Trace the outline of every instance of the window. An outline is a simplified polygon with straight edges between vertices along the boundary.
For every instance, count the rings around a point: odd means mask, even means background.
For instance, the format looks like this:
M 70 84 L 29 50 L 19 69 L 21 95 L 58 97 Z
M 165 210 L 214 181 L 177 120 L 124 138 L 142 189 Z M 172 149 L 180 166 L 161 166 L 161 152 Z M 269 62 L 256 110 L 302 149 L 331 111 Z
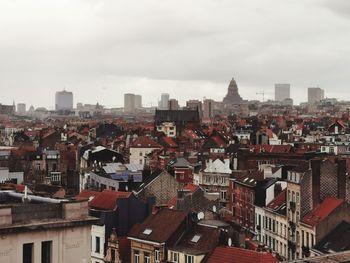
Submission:
M 41 259 L 42 257 L 41 263 L 51 263 L 52 251 L 52 241 L 43 241 L 41 245 Z
M 159 250 L 155 250 L 155 262 L 160 262 L 160 251 Z
M 220 191 L 220 197 L 222 200 L 226 200 L 227 196 L 227 192 L 225 191 Z
M 23 263 L 31 263 L 35 262 L 33 260 L 33 245 L 35 244 L 31 243 L 26 243 L 28 244 L 23 244 Z
M 112 262 L 116 261 L 116 254 L 114 249 L 111 249 L 111 256 Z
M 174 263 L 178 263 L 179 258 L 179 254 L 176 252 L 171 252 L 171 258 Z
M 143 153 L 141 152 L 139 152 L 139 156 L 143 156 Z
M 194 263 L 194 256 L 190 255 L 185 255 L 185 263 Z
M 139 251 L 135 250 L 134 251 L 134 263 L 139 263 Z
M 55 182 L 59 182 L 61 180 L 61 176 L 60 172 L 51 172 L 51 181 Z
M 95 240 L 95 253 L 100 253 L 100 237 L 97 237 L 96 235 Z
M 150 253 L 146 252 L 144 252 L 144 263 L 150 263 Z

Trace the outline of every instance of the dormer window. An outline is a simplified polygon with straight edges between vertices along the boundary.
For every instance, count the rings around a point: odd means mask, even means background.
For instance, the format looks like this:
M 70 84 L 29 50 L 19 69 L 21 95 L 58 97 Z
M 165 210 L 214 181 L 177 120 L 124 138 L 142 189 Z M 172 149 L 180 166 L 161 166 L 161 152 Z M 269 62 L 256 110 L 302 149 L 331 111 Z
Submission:
M 152 233 L 152 230 L 147 228 L 143 231 L 143 234 L 148 236 L 149 235 Z
M 194 235 L 192 239 L 191 238 L 191 242 L 196 243 L 200 240 L 201 236 L 202 235 Z

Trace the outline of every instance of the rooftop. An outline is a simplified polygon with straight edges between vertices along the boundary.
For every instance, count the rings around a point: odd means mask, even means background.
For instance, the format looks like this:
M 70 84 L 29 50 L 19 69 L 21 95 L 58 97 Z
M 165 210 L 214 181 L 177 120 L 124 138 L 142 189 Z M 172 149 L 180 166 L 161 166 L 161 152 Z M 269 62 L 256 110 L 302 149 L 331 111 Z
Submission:
M 338 207 L 344 202 L 343 200 L 331 197 L 327 197 L 321 204 L 312 211 L 305 216 L 301 221 L 306 224 L 311 226 L 315 226 L 317 225 L 329 215 Z

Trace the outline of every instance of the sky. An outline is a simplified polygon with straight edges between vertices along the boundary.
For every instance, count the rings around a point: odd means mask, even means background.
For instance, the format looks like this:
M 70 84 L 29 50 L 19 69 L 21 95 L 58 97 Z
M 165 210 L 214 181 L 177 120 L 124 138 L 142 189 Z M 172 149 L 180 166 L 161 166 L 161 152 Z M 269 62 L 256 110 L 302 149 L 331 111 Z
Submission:
M 325 89 L 325 96 L 348 100 L 350 69 L 350 0 L 163 0 L 0 0 L 0 88 L 1 94 L 0 103 L 24 102 L 28 105 L 41 106 L 53 109 L 55 92 L 64 89 L 74 92 L 74 103 L 98 103 L 111 107 L 123 107 L 123 93 L 142 94 L 144 106 L 155 106 L 162 93 L 166 92 L 184 104 L 186 100 L 209 98 L 220 100 L 225 96 L 229 82 L 233 76 L 236 80 L 241 96 L 245 99 L 263 99 L 258 93 L 265 92 L 265 99 L 274 99 L 274 83 L 291 83 L 291 96 L 296 103 L 307 101 L 307 88 L 317 86 Z

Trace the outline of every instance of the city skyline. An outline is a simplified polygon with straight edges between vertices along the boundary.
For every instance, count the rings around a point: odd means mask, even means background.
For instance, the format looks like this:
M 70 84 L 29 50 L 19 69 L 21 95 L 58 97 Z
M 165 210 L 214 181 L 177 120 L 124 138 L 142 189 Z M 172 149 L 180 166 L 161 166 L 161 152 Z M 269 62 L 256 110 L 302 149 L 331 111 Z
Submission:
M 78 100 L 74 102 L 93 103 L 100 102 L 108 106 L 123 106 L 123 93 L 143 94 L 145 106 L 156 105 L 158 94 L 169 93 L 183 105 L 186 99 L 201 99 L 206 96 L 220 101 L 225 95 L 228 81 L 235 76 L 243 98 L 262 99 L 256 93 L 265 91 L 267 99 L 273 99 L 273 84 L 278 83 L 292 83 L 291 96 L 297 104 L 307 100 L 307 88 L 318 86 L 327 91 L 327 97 L 347 99 L 345 91 L 348 87 L 349 40 L 346 36 L 350 23 L 348 16 L 349 3 L 345 1 L 285 1 L 269 0 L 263 3 L 259 1 L 220 1 L 206 0 L 199 3 L 184 1 L 176 2 L 139 1 L 137 8 L 129 1 L 55 1 L 49 4 L 44 1 L 28 1 L 24 3 L 4 0 L 1 5 L 0 16 L 2 17 L 0 47 L 2 58 L 0 65 L 2 72 L 0 88 L 6 91 L 6 99 L 1 103 L 24 102 L 30 105 L 52 107 L 54 101 L 52 94 L 64 88 L 73 92 Z

